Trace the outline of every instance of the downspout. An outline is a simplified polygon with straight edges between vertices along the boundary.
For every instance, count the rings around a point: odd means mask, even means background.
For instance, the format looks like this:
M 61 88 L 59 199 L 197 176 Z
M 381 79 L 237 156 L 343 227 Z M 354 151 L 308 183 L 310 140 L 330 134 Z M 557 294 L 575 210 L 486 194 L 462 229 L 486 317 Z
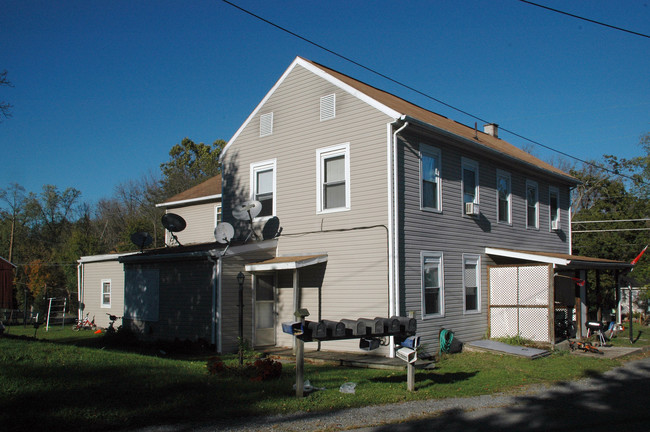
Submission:
M 399 261 L 399 242 L 398 223 L 399 219 L 398 214 L 399 210 L 398 181 L 398 163 L 397 140 L 397 135 L 410 124 L 406 122 L 400 128 L 393 133 L 392 152 L 393 163 L 392 176 L 392 188 L 393 192 L 392 213 L 392 219 L 389 225 L 393 231 L 391 237 L 393 240 L 392 254 L 393 253 L 392 261 L 394 262 L 393 273 L 393 282 L 394 298 L 393 302 L 394 311 L 394 315 L 400 315 L 400 309 L 399 274 L 400 274 Z
M 397 224 L 398 218 L 398 173 L 397 150 L 397 135 L 410 124 L 406 121 L 401 127 L 393 132 L 392 137 L 392 142 L 389 137 L 387 148 L 388 158 L 387 164 L 388 178 L 388 227 L 389 255 L 388 259 L 389 265 L 389 315 L 399 315 L 400 296 L 399 289 L 399 275 L 398 230 Z M 395 358 L 395 347 L 393 335 L 391 336 L 389 358 Z M 389 132 L 393 124 L 388 124 Z
M 220 325 L 219 314 L 220 316 L 220 303 L 218 299 L 220 292 L 219 288 L 220 286 L 220 278 L 221 256 L 216 257 L 211 255 L 207 259 L 213 263 L 212 280 L 212 296 L 211 319 L 211 346 L 214 346 L 218 352 L 220 352 L 221 338 L 217 338 L 218 332 Z M 219 346 L 216 345 L 218 341 Z

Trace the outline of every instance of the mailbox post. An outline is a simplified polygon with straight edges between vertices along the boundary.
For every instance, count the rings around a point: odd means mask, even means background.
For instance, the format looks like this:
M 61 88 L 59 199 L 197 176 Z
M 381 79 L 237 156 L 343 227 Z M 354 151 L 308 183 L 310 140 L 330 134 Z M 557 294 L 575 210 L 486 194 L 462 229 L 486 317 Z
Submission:
M 293 335 L 296 342 L 296 397 L 304 397 L 304 342 L 302 338 L 298 338 L 297 335 Z M 298 309 L 294 314 L 296 318 L 300 320 L 300 327 L 304 333 L 305 325 L 305 318 L 310 315 L 309 311 L 306 309 Z

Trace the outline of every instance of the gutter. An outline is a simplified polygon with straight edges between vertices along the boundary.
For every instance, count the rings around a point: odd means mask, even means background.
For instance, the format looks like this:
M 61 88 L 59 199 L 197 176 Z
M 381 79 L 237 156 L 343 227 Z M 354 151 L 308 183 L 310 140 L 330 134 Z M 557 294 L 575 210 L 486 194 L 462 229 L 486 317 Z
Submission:
M 169 202 L 160 203 L 155 205 L 156 208 L 163 207 L 167 207 L 183 205 L 192 203 L 196 203 L 204 201 L 210 201 L 222 198 L 222 194 L 216 194 L 208 196 L 201 197 L 188 199 Z

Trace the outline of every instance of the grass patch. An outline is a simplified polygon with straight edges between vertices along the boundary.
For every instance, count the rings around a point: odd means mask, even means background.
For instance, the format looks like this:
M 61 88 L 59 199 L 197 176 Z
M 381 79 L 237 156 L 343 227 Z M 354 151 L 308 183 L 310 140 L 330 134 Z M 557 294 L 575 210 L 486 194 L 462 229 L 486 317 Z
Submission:
M 0 337 L 0 422 L 4 430 L 39 430 L 43 424 L 56 424 L 59 429 L 84 430 L 108 430 L 168 424 L 198 424 L 221 419 L 233 419 L 254 415 L 314 411 L 323 411 L 420 399 L 472 396 L 516 389 L 524 385 L 565 381 L 600 373 L 619 365 L 620 361 L 558 353 L 533 361 L 521 358 L 484 353 L 468 352 L 443 356 L 436 369 L 416 371 L 416 393 L 406 391 L 406 372 L 305 364 L 305 376 L 314 386 L 327 388 L 300 399 L 296 398 L 292 386 L 295 382 L 295 365 L 285 363 L 280 379 L 258 382 L 236 375 L 208 375 L 205 358 L 168 358 L 158 351 L 158 356 L 102 348 L 103 337 L 90 333 L 38 332 L 39 340 Z M 342 394 L 337 389 L 345 382 L 357 382 L 356 394 Z M 221 356 L 225 363 L 233 367 L 237 362 L 236 356 Z
M 641 347 L 650 346 L 650 327 L 637 323 L 632 326 L 633 333 L 632 334 L 632 342 L 630 342 L 629 322 L 624 322 L 625 329 L 621 332 L 619 332 L 617 336 L 608 341 L 608 344 L 621 347 Z

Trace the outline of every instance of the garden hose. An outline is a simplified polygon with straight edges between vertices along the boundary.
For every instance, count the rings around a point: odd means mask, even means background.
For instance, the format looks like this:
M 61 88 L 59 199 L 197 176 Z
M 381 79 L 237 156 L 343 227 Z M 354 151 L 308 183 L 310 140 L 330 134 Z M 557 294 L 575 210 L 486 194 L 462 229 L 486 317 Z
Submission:
M 440 352 L 449 353 L 453 339 L 453 335 L 454 336 L 452 331 L 446 329 L 442 329 L 440 333 Z

